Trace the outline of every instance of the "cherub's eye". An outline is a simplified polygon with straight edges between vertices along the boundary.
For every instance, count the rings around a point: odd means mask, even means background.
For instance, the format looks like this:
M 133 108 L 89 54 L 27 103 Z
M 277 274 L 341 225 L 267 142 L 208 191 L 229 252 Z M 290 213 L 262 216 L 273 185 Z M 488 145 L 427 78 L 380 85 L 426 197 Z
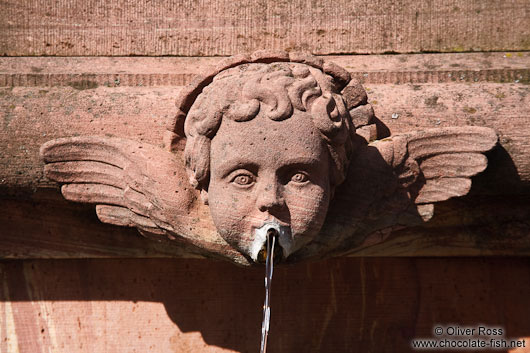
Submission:
M 252 175 L 246 174 L 237 174 L 232 180 L 232 182 L 240 186 L 246 186 L 251 185 L 254 181 L 254 179 Z
M 301 172 L 299 172 L 292 175 L 291 180 L 293 182 L 300 184 L 307 182 L 309 179 L 307 175 Z

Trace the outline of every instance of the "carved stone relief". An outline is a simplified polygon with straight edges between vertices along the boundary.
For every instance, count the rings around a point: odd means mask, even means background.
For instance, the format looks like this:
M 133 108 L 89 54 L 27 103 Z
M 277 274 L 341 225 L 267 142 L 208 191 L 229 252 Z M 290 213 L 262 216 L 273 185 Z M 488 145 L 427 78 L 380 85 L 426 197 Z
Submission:
M 260 51 L 249 55 L 238 55 L 224 60 L 210 73 L 198 77 L 179 94 L 175 119 L 170 122 L 165 140 L 166 149 L 126 139 L 97 136 L 69 137 L 46 142 L 41 149 L 47 177 L 62 184 L 62 193 L 67 200 L 95 204 L 98 217 L 103 222 L 121 226 L 136 227 L 144 235 L 160 241 L 178 241 L 196 254 L 225 258 L 246 266 L 259 261 L 259 253 L 266 241 L 266 227 L 277 229 L 283 262 L 292 262 L 310 258 L 346 254 L 366 242 L 381 241 L 390 229 L 427 222 L 433 215 L 434 203 L 467 194 L 471 186 L 471 177 L 484 170 L 488 164 L 484 153 L 497 144 L 497 134 L 492 129 L 472 126 L 414 131 L 407 134 L 386 136 L 371 107 L 361 84 L 351 80 L 348 72 L 339 66 L 312 56 L 298 53 Z

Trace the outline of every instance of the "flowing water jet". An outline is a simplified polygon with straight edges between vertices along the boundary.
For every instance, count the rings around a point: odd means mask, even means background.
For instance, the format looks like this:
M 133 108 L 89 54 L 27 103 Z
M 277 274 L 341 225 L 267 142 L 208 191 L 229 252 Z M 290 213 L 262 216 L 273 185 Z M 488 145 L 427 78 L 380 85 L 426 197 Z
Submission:
M 270 324 L 270 307 L 271 285 L 273 272 L 276 241 L 278 237 L 278 231 L 274 228 L 269 228 L 267 231 L 266 248 L 260 251 L 258 258 L 262 258 L 265 257 L 265 298 L 263 308 L 263 316 L 261 336 L 261 340 L 260 353 L 265 353 L 267 348 L 267 343 Z

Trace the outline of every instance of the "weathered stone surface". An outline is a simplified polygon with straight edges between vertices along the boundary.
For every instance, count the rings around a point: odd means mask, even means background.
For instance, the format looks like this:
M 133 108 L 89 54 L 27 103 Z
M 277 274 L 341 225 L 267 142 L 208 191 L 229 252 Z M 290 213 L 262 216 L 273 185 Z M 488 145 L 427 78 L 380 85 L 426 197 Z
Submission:
M 7 118 L 3 136 L 4 150 L 8 152 L 2 156 L 5 167 L 2 171 L 3 194 L 30 188 L 40 188 L 53 185 L 41 177 L 39 157 L 35 152 L 39 145 L 50 139 L 68 135 L 73 131 L 84 131 L 92 135 L 105 133 L 162 146 L 161 137 L 168 122 L 176 111 L 172 101 L 178 88 L 166 87 L 100 87 L 80 90 L 73 87 L 5 89 L 2 97 Z M 415 129 L 480 124 L 495 128 L 501 135 L 501 145 L 504 149 L 493 151 L 488 157 L 494 160 L 493 164 L 478 181 L 476 189 L 478 193 L 495 194 L 519 192 L 528 178 L 528 159 L 524 157 L 528 147 L 527 120 L 528 115 L 527 88 L 524 84 L 497 84 L 480 82 L 470 85 L 464 84 L 368 85 L 370 102 L 375 109 L 376 117 L 395 133 L 410 131 L 411 127 Z M 5 235 L 16 241 L 17 222 L 24 222 L 22 217 L 10 217 L 8 213 L 6 220 L 10 225 Z M 37 250 L 28 250 L 24 255 L 14 250 L 10 241 L 5 252 L 6 256 L 25 257 L 30 252 L 36 256 Z M 470 240 L 459 254 L 475 254 L 476 240 Z M 453 240 L 444 238 L 448 245 L 440 250 L 444 254 L 454 254 L 450 244 L 463 241 L 458 237 Z M 371 251 L 389 254 L 397 250 L 383 247 L 370 247 Z M 410 254 L 426 253 L 427 248 L 417 249 L 412 248 L 398 251 Z M 520 209 L 514 219 L 524 219 L 524 207 L 518 205 Z M 519 251 L 516 247 L 506 245 L 504 254 Z M 509 59 L 494 55 L 493 62 L 502 65 L 500 61 Z M 92 226 L 82 222 L 78 228 L 87 230 Z M 444 221 L 439 221 L 439 234 L 444 232 Z M 420 214 L 432 217 L 433 210 L 423 212 L 423 207 Z M 512 68 L 517 69 L 520 59 L 515 57 Z M 77 256 L 66 251 L 58 251 L 64 256 Z M 394 80 L 392 72 L 381 77 Z M 29 203 L 22 202 L 20 210 L 27 209 Z M 144 111 L 149 111 L 152 118 L 145 119 Z M 119 61 L 112 61 L 107 68 L 112 72 L 114 63 Z M 40 234 L 33 233 L 31 239 L 40 239 Z M 73 245 L 83 247 L 83 239 Z M 77 65 L 83 65 L 89 61 L 80 60 Z M 22 68 L 13 62 L 13 70 Z M 432 69 L 431 77 L 436 77 L 436 69 Z M 469 58 L 466 54 L 454 57 Z M 151 70 L 162 70 L 152 65 Z M 504 150 L 510 150 L 509 159 Z M 100 208 L 100 214 L 109 214 Z M 123 253 L 119 248 L 113 254 Z M 471 65 L 464 60 L 462 66 Z M 416 229 L 415 233 L 419 237 L 420 231 Z M 497 247 L 491 254 L 501 250 Z M 491 239 L 484 244 L 493 244 Z M 138 60 L 152 60 L 146 57 Z M 396 65 L 401 61 L 395 60 Z
M 39 146 L 51 139 L 68 136 L 81 130 L 92 136 L 108 134 L 118 137 L 134 139 L 162 147 L 162 136 L 166 130 L 166 125 L 175 115 L 174 99 L 180 87 L 101 87 L 81 91 L 70 87 L 39 88 L 32 87 L 0 88 L 0 105 L 4 119 L 0 136 L 1 154 L 0 184 L 10 187 L 30 188 L 52 185 L 42 177 L 41 163 L 38 153 Z M 510 169 L 515 171 L 518 180 L 530 181 L 530 162 L 525 156 L 530 150 L 530 134 L 528 130 L 530 98 L 527 85 L 519 84 L 480 83 L 473 84 L 435 84 L 401 85 L 371 84 L 366 85 L 375 115 L 394 133 L 408 132 L 412 126 L 416 129 L 469 125 L 488 126 L 499 132 L 501 145 L 510 153 Z M 500 169 L 492 167 L 496 172 L 501 173 Z
M 321 57 L 307 61 L 292 49 L 323 53 L 501 50 L 528 50 L 528 5 L 525 0 L 490 4 L 466 1 L 438 2 L 312 2 L 149 2 L 11 1 L 0 3 L 0 53 L 11 55 L 221 55 L 264 48 L 289 51 L 289 57 L 319 68 Z M 43 177 L 37 147 L 47 140 L 81 132 L 125 138 L 180 152 L 184 149 L 182 113 L 173 106 L 177 90 L 196 76 L 216 73 L 217 58 L 152 57 L 39 57 L 0 58 L 0 129 L 0 258 L 30 258 L 198 256 L 189 245 L 163 240 L 159 243 L 139 236 L 135 230 L 100 223 L 96 215 L 108 221 L 152 227 L 154 223 L 120 208 L 72 203 L 61 198 L 56 186 Z M 262 291 L 262 271 L 209 261 L 139 260 L 98 260 L 84 261 L 3 261 L 0 265 L 0 352 L 106 352 L 129 351 L 188 352 L 252 351 L 257 349 Z M 529 149 L 528 52 L 419 55 L 341 56 L 332 59 L 370 89 L 369 98 L 378 119 L 358 130 L 366 140 L 417 129 L 469 125 L 493 127 L 501 135 L 500 145 L 487 154 L 490 166 L 474 180 L 469 196 L 415 207 L 420 218 L 432 218 L 427 225 L 374 232 L 351 256 L 445 256 L 530 255 Z M 452 259 L 339 259 L 278 268 L 275 277 L 273 335 L 269 345 L 273 351 L 410 351 L 410 338 L 431 336 L 434 322 L 472 326 L 479 322 L 504 328 L 508 338 L 528 337 L 527 261 L 521 258 Z M 403 149 L 385 149 L 384 155 L 400 161 L 403 181 L 420 167 L 428 179 L 436 178 L 442 164 L 448 177 L 459 178 L 457 191 L 468 192 L 467 178 L 485 168 L 484 158 L 475 153 L 442 154 L 419 161 L 404 158 Z M 65 188 L 68 196 L 84 196 L 76 186 Z M 437 180 L 429 195 L 442 195 Z M 133 198 L 135 210 L 146 205 Z M 122 174 L 137 170 L 127 165 Z M 410 221 L 405 214 L 399 222 Z M 110 167 L 99 166 L 98 173 Z
M 53 86 L 68 86 L 79 89 L 92 89 L 101 86 L 111 87 L 136 86 L 182 86 L 188 84 L 198 74 L 213 72 L 250 62 L 250 55 L 242 54 L 222 59 L 207 57 L 56 57 L 0 57 L 0 86 L 14 87 Z M 529 52 L 509 53 L 470 53 L 424 54 L 335 56 L 315 57 L 306 53 L 290 52 L 290 61 L 303 63 L 321 69 L 324 59 L 334 62 L 348 70 L 352 76 L 364 84 L 476 83 L 480 82 L 511 83 L 524 83 L 530 81 Z
M 346 104 L 346 109 L 350 110 L 362 104 L 366 103 L 368 98 L 366 92 L 358 80 L 353 80 L 343 89 L 342 93 Z
M 135 227 L 145 236 L 182 241 L 198 248 L 197 252 L 224 257 L 241 264 L 254 264 L 267 241 L 268 230 L 275 229 L 281 260 L 290 262 L 345 253 L 354 250 L 371 234 L 400 226 L 410 226 L 432 219 L 431 204 L 467 194 L 472 186 L 470 177 L 487 168 L 487 158 L 483 158 L 471 168 L 466 165 L 497 145 L 498 136 L 494 130 L 484 127 L 467 126 L 416 131 L 364 144 L 355 133 L 356 120 L 369 122 L 374 119 L 372 109 L 355 108 L 355 118 L 351 118 L 344 101 L 357 99 L 352 91 L 344 98 L 341 91 L 350 79 L 350 74 L 338 65 L 325 61 L 321 71 L 305 64 L 284 62 L 289 59 L 287 52 L 262 51 L 251 54 L 251 63 L 221 71 L 216 77 L 200 75 L 181 91 L 177 100 L 177 112 L 185 114 L 185 167 L 191 185 L 200 192 L 200 197 L 210 210 L 202 210 L 198 194 L 189 190 L 179 154 L 172 145 L 168 153 L 154 146 L 123 139 L 92 136 L 55 139 L 42 145 L 40 153 L 45 163 L 45 177 L 63 184 L 61 191 L 67 200 L 95 204 L 100 221 L 121 226 Z M 465 172 L 455 175 L 446 173 L 445 161 Z M 422 174 L 421 166 L 424 161 L 430 165 L 429 174 Z M 361 85 L 357 84 L 357 95 L 367 97 Z M 182 117 L 171 130 L 177 134 Z M 455 158 L 465 153 L 471 158 Z M 342 197 L 332 198 L 336 191 Z
M 349 111 L 352 121 L 356 128 L 365 126 L 373 123 L 375 118 L 375 114 L 372 105 L 368 104 L 364 104 L 354 108 Z
M 90 135 L 109 134 L 120 137 L 137 139 L 144 142 L 162 146 L 161 138 L 166 128 L 166 122 L 172 118 L 176 110 L 173 103 L 178 87 L 100 87 L 88 90 L 77 90 L 70 87 L 40 88 L 17 87 L 13 89 L 5 88 L 1 90 L 0 98 L 4 123 L 0 136 L 2 147 L 2 176 L 0 180 L 4 185 L 24 187 L 51 185 L 42 178 L 38 153 L 38 147 L 47 140 L 69 135 L 74 131 L 85 131 Z M 510 157 L 519 179 L 526 181 L 530 180 L 530 169 L 525 155 L 529 150 L 529 134 L 527 130 L 530 104 L 527 85 L 517 84 L 479 83 L 474 85 L 460 84 L 386 85 L 368 85 L 370 100 L 377 116 L 395 133 L 406 132 L 413 126 L 419 129 L 465 125 L 490 126 L 500 133 L 502 147 L 511 152 Z
M 42 1 L 10 0 L 1 3 L 0 55 L 21 56 L 105 56 L 150 55 L 207 56 L 230 55 L 266 48 L 277 50 L 304 50 L 319 54 L 440 52 L 530 50 L 528 20 L 529 12 L 527 0 L 483 2 L 472 2 L 465 0 L 443 1 L 428 1 L 404 0 L 397 3 L 380 0 L 368 2 L 360 0 L 314 1 L 293 0 L 288 2 L 247 0 L 243 1 L 213 0 L 190 2 L 175 0 L 161 2 L 115 0 L 104 2 L 87 2 L 83 0 Z
M 328 74 L 332 76 L 336 79 L 338 85 L 338 89 L 341 90 L 350 82 L 351 78 L 350 74 L 347 70 L 331 61 L 325 61 L 323 67 L 323 71 Z

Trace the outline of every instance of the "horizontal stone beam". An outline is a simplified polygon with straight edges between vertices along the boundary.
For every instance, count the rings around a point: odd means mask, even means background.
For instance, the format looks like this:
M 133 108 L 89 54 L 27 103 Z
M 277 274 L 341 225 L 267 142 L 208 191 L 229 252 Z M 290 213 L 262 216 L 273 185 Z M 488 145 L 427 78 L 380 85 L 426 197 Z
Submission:
M 526 1 L 497 1 L 491 4 L 458 0 L 440 2 L 408 0 L 392 3 L 382 0 L 367 2 L 359 0 L 315 1 L 294 0 L 288 2 L 211 0 L 191 2 L 173 0 L 162 2 L 111 0 L 103 3 L 80 0 L 43 1 L 7 0 L 0 3 L 2 17 L 0 37 L 0 55 L 23 56 L 108 56 L 153 55 L 204 56 L 228 55 L 265 48 L 284 50 L 311 50 L 315 54 L 388 53 L 526 50 L 530 48 L 528 24 L 529 9 Z
M 207 68 L 214 67 L 221 59 L 217 57 L 15 57 L 0 57 L 0 86 L 13 87 L 22 87 L 69 86 L 79 89 L 88 89 L 100 86 L 114 87 L 119 86 L 179 86 L 188 84 L 194 76 Z M 497 53 L 464 53 L 383 55 L 331 56 L 322 57 L 347 69 L 356 78 L 366 84 L 384 83 L 389 84 L 420 83 L 467 83 L 485 82 L 506 83 L 526 83 L 530 82 L 529 52 L 509 53 Z
M 58 185 L 44 178 L 39 148 L 45 141 L 66 136 L 91 135 L 118 136 L 161 146 L 166 124 L 175 113 L 174 100 L 183 83 L 187 83 L 192 75 L 217 62 L 219 58 L 201 58 L 194 60 L 187 58 L 0 58 L 0 108 L 3 119 L 0 128 L 0 204 L 3 210 L 0 216 L 0 257 L 9 258 L 136 257 L 191 256 L 176 244 L 161 244 L 142 238 L 135 230 L 101 224 L 95 215 L 93 207 L 64 201 L 59 193 Z M 447 201 L 435 207 L 433 220 L 420 227 L 397 230 L 390 234 L 377 234 L 353 255 L 382 256 L 528 255 L 530 251 L 530 128 L 530 96 L 527 82 L 529 56 L 507 56 L 500 54 L 449 54 L 335 57 L 335 61 L 363 80 L 376 116 L 392 134 L 437 127 L 473 125 L 494 128 L 500 135 L 500 145 L 488 153 L 489 167 L 484 173 L 474 178 L 471 194 L 462 199 Z M 33 74 L 47 77 L 48 81 L 30 81 Z M 489 80 L 483 73 L 489 71 L 498 73 L 495 79 Z M 128 80 L 137 76 L 151 78 L 141 82 Z M 477 74 L 477 80 L 467 78 Z M 513 76 L 517 71 L 523 77 Z

